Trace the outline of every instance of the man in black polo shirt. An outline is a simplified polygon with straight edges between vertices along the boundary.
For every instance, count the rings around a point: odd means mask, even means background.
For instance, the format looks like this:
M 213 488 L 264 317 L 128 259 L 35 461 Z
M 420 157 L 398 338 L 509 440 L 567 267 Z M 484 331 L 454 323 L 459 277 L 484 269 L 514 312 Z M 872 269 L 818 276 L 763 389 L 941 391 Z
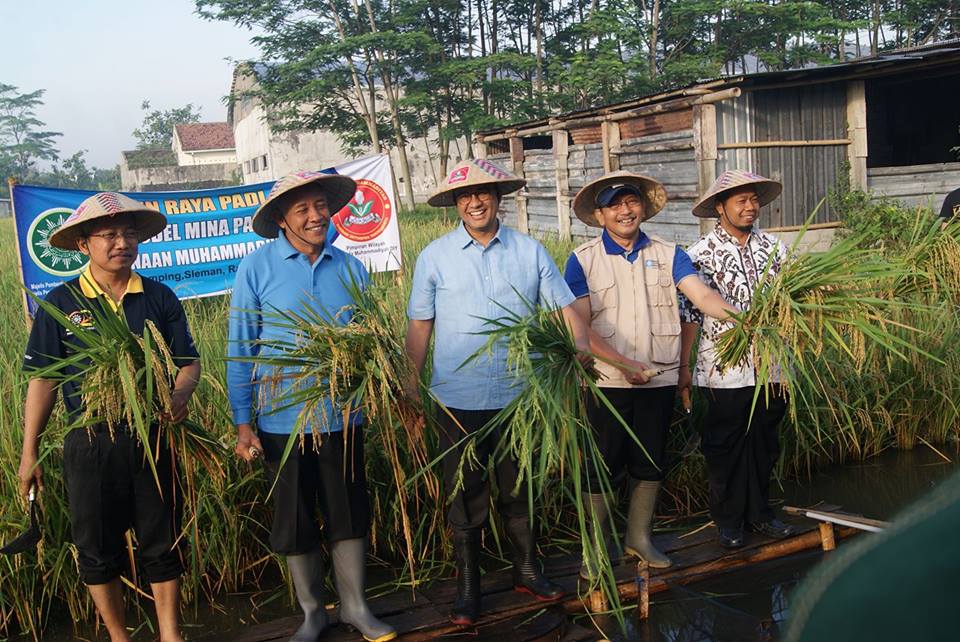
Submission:
M 183 567 L 177 544 L 180 527 L 179 487 L 171 455 L 163 440 L 158 440 L 156 467 L 162 494 L 145 459 L 142 444 L 126 430 L 115 430 L 112 436 L 104 424 L 88 430 L 74 429 L 64 438 L 63 463 L 73 541 L 77 549 L 80 577 L 88 587 L 113 642 L 130 639 L 125 627 L 120 576 L 127 563 L 125 531 L 134 527 L 143 573 L 151 585 L 162 642 L 182 640 L 178 622 L 179 580 Z M 173 386 L 171 416 L 157 419 L 176 423 L 187 418 L 187 404 L 200 376 L 200 363 L 180 301 L 167 286 L 136 274 L 131 267 L 137 256 L 138 244 L 162 231 L 167 223 L 164 215 L 118 193 L 98 193 L 85 200 L 64 224 L 50 236 L 50 245 L 69 250 L 80 249 L 90 260 L 82 275 L 52 290 L 46 298 L 78 326 L 92 327 L 96 316 L 90 310 L 99 305 L 122 311 L 130 329 L 141 335 L 147 318 L 154 323 L 169 347 L 179 369 Z M 62 389 L 65 408 L 72 421 L 83 411 L 78 381 L 58 382 L 35 377 L 29 382 L 24 411 L 24 439 L 19 474 L 21 494 L 27 495 L 31 486 L 43 491 L 43 472 L 38 460 L 40 438 L 53 409 L 58 389 Z M 72 333 L 41 309 L 34 320 L 23 364 L 28 373 L 44 368 L 71 355 Z M 63 374 L 78 374 L 79 369 L 69 366 Z

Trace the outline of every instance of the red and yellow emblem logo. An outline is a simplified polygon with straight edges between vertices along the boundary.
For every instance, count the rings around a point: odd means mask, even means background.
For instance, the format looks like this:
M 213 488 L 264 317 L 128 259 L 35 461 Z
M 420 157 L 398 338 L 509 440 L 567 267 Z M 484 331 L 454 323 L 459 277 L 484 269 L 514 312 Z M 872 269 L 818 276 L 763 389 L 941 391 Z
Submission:
M 361 177 L 357 181 L 357 190 L 352 200 L 333 217 L 334 224 L 341 235 L 355 242 L 362 242 L 369 241 L 379 236 L 386 228 L 392 216 L 392 205 L 384 189 L 378 183 Z

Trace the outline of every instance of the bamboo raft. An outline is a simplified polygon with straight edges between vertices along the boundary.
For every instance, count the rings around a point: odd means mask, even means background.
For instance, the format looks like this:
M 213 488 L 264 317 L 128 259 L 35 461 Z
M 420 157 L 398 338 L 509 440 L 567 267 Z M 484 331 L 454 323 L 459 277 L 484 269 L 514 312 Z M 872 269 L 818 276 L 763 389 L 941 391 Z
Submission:
M 513 590 L 509 567 L 483 574 L 483 615 L 476 628 L 468 629 L 451 624 L 446 616 L 455 596 L 455 581 L 448 578 L 414 590 L 399 591 L 370 601 L 370 606 L 377 616 L 396 627 L 400 640 L 411 642 L 443 638 L 467 637 L 521 642 L 598 640 L 598 632 L 573 624 L 566 614 L 606 609 L 602 595 L 593 592 L 582 599 L 577 596 L 580 562 L 577 554 L 546 559 L 545 574 L 569 591 L 571 597 L 549 605 Z M 620 598 L 623 604 L 637 604 L 639 618 L 646 617 L 649 595 L 668 590 L 672 586 L 688 584 L 728 571 L 817 548 L 833 550 L 837 540 L 857 534 L 858 529 L 799 517 L 806 509 L 789 509 L 785 520 L 796 526 L 796 534 L 782 541 L 748 533 L 745 547 L 730 552 L 719 547 L 714 527 L 700 528 L 687 533 L 655 536 L 656 545 L 671 557 L 675 565 L 667 569 L 647 569 L 645 563 L 619 562 L 616 569 Z M 302 622 L 302 616 L 298 614 L 233 631 L 204 637 L 208 642 L 270 642 L 288 639 Z M 344 627 L 334 626 L 322 637 L 326 641 L 356 641 L 364 638 Z M 814 510 L 832 515 L 842 515 L 855 524 L 873 522 L 860 517 L 836 512 L 836 506 L 819 506 Z M 331 623 L 337 623 L 331 610 Z

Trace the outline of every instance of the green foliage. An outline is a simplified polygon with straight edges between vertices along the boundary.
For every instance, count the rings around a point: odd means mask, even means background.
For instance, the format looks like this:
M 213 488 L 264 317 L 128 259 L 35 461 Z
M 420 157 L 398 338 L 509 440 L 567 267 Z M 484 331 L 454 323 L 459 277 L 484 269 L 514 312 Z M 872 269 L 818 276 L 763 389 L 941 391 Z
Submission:
M 201 115 L 198 109 L 191 103 L 181 107 L 163 110 L 155 109 L 151 110 L 149 100 L 144 100 L 141 105 L 141 110 L 145 112 L 141 126 L 133 131 L 133 135 L 137 141 L 137 149 L 170 149 L 172 144 L 174 128 L 177 124 L 195 123 L 200 121 Z
M 880 197 L 858 190 L 849 189 L 848 173 L 844 171 L 835 189 L 830 192 L 829 199 L 832 209 L 837 215 L 843 227 L 839 230 L 840 237 L 856 237 L 861 244 L 869 244 L 873 247 L 894 251 L 900 250 L 913 239 L 915 228 L 919 217 L 921 225 L 931 224 L 937 219 L 937 214 L 929 208 L 910 209 L 905 207 L 895 200 L 885 197 Z
M 23 94 L 19 93 L 17 87 L 0 82 L 0 167 L 4 168 L 11 176 L 23 179 L 34 169 L 38 160 L 55 160 L 59 156 L 54 140 L 62 134 L 41 129 L 46 125 L 36 115 L 36 109 L 43 104 L 42 97 L 46 90 L 38 90 Z

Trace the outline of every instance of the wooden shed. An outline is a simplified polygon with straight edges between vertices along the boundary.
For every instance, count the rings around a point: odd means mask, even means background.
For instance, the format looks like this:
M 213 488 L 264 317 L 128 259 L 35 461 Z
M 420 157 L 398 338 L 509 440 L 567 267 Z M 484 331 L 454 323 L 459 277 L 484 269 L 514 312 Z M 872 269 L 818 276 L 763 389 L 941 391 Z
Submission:
M 523 231 L 558 231 L 563 236 L 586 237 L 596 234 L 572 215 L 571 198 L 586 182 L 610 170 L 625 169 L 653 176 L 664 183 L 670 196 L 666 209 L 644 227 L 670 241 L 686 245 L 700 236 L 702 223 L 690 213 L 695 200 L 723 170 L 740 167 L 783 181 L 784 193 L 760 219 L 765 228 L 787 229 L 801 224 L 817 208 L 816 223 L 829 224 L 837 220 L 824 198 L 846 171 L 853 186 L 896 197 L 909 204 L 937 202 L 960 184 L 960 163 L 953 147 L 960 147 L 960 40 L 911 49 L 895 51 L 836 65 L 725 77 L 624 102 L 477 133 L 474 154 L 499 162 L 529 180 L 526 188 L 503 202 L 505 221 Z

